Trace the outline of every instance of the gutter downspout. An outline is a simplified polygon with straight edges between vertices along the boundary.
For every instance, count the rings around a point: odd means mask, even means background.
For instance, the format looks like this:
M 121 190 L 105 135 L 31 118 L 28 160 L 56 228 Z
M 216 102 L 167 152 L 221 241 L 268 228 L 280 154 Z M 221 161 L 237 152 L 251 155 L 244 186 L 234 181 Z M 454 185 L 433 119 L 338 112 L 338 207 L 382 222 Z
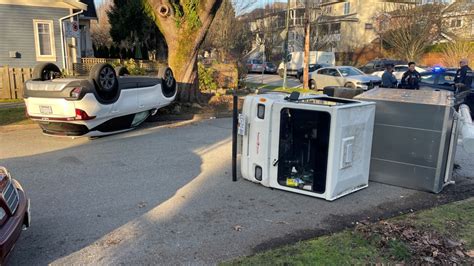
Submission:
M 66 64 L 66 60 L 65 41 L 65 37 L 63 31 L 63 20 L 76 16 L 83 13 L 85 11 L 83 10 L 80 11 L 60 18 L 59 17 L 60 34 L 61 40 L 62 58 L 63 68 L 67 70 L 68 70 L 68 66 Z

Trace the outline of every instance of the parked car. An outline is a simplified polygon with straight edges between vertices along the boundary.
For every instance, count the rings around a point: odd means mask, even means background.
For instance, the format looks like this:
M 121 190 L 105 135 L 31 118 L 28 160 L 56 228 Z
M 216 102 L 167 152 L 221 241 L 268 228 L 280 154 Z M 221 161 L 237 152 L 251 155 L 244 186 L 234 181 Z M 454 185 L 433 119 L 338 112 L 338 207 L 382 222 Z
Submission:
M 1 193 L 0 202 L 0 265 L 4 265 L 10 253 L 19 237 L 21 232 L 24 227 L 26 228 L 30 226 L 30 203 L 22 187 L 19 182 L 12 178 L 10 174 L 6 168 L 0 166 L 0 189 Z
M 363 72 L 356 68 L 351 66 L 336 66 L 334 67 L 328 67 L 322 68 L 311 73 L 309 83 L 310 81 L 309 88 L 315 90 L 323 90 L 324 87 L 331 86 L 341 86 L 351 88 L 359 88 L 365 90 L 375 88 L 380 86 L 381 82 L 381 78 L 376 76 L 368 75 L 364 74 Z
M 177 93 L 176 83 L 171 68 L 161 68 L 158 77 L 129 76 L 127 70 L 122 67 L 114 70 L 109 64 L 97 64 L 93 66 L 88 77 L 59 78 L 61 74 L 58 67 L 51 63 L 44 63 L 36 66 L 33 71 L 33 78 L 25 83 L 24 99 L 27 107 L 27 114 L 32 120 L 37 121 L 45 134 L 69 136 L 101 136 L 121 132 L 135 128 L 142 123 L 149 117 L 155 117 L 158 109 L 168 105 L 173 102 Z
M 360 67 L 360 70 L 367 74 L 372 74 L 373 72 L 386 70 L 385 69 L 386 64 L 401 65 L 405 65 L 409 62 L 402 61 L 404 60 L 390 59 L 377 59 L 370 61 L 366 64 L 364 66 Z
M 456 104 L 464 103 L 468 105 L 471 110 L 471 115 L 473 114 L 474 108 L 474 80 L 470 90 L 460 90 L 455 87 L 454 81 L 456 74 L 456 70 L 445 69 L 437 67 L 429 71 L 421 73 L 420 90 L 446 90 L 451 91 L 455 94 L 456 100 Z
M 247 60 L 247 68 L 249 73 L 261 73 L 264 71 L 264 67 L 265 67 L 262 60 L 258 59 L 251 59 Z
M 408 65 L 395 65 L 394 67 L 394 71 L 393 73 L 396 78 L 396 79 L 400 81 L 403 75 L 407 70 L 408 72 Z M 373 75 L 381 77 L 385 71 L 385 68 L 384 70 L 373 72 L 372 75 Z M 422 73 L 426 71 L 425 69 L 416 66 L 415 69 L 417 72 Z
M 332 65 L 326 64 L 310 64 L 309 67 L 309 73 L 314 72 L 314 71 L 323 67 L 328 67 Z M 299 68 L 301 69 L 298 69 L 297 74 L 296 76 L 298 80 L 302 83 L 303 83 L 303 68 Z
M 264 73 L 271 74 L 275 74 L 277 73 L 277 69 L 276 65 L 271 62 L 265 62 L 265 69 Z

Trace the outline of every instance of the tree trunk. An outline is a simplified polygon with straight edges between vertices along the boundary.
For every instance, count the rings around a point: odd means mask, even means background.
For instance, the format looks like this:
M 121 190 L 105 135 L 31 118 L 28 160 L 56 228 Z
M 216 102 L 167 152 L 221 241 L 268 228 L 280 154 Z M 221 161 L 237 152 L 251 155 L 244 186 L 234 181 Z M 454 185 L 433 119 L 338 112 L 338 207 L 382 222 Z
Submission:
M 168 65 L 173 70 L 178 86 L 179 93 L 178 100 L 185 102 L 201 102 L 198 80 L 197 63 L 197 57 L 199 49 L 213 20 L 215 15 L 223 0 L 177 0 L 173 1 L 167 0 L 148 0 L 144 2 L 147 13 L 151 15 L 165 38 L 168 48 Z

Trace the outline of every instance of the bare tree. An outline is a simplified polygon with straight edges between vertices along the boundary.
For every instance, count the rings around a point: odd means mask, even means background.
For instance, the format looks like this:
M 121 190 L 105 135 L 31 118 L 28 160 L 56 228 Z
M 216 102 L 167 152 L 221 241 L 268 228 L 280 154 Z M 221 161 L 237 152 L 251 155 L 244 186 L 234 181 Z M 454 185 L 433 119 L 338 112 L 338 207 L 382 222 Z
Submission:
M 383 34 L 383 39 L 393 50 L 395 55 L 408 61 L 416 61 L 421 57 L 425 49 L 435 41 L 440 35 L 442 27 L 442 15 L 443 5 L 435 4 L 428 4 L 424 5 L 403 5 L 385 15 L 390 16 L 389 27 Z
M 458 40 L 453 42 L 452 42 L 443 47 L 442 51 L 443 59 L 443 63 L 447 66 L 452 66 L 450 67 L 458 66 L 459 60 L 465 58 L 469 59 L 470 61 L 474 61 L 474 43 L 464 40 Z
M 91 23 L 91 36 L 93 44 L 97 47 L 103 46 L 110 47 L 113 43 L 110 33 L 110 28 L 111 28 L 107 14 L 110 9 L 112 4 L 112 0 L 104 0 L 97 8 L 97 14 L 98 20 L 96 21 L 93 20 Z

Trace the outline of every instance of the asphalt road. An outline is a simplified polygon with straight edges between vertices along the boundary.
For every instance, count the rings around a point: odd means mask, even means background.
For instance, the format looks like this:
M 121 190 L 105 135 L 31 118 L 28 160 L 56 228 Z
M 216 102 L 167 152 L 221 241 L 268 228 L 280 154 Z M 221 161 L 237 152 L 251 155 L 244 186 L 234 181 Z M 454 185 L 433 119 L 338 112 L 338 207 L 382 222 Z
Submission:
M 271 75 L 273 74 L 264 74 L 263 77 L 262 76 L 261 74 L 249 74 L 246 79 L 246 81 L 254 83 L 260 83 L 272 86 L 283 86 L 283 79 L 281 78 L 277 74 Z M 288 76 L 287 81 L 287 86 L 290 88 L 302 88 L 302 84 L 299 80 L 294 77 Z M 263 81 L 262 83 L 262 77 Z
M 231 119 L 214 119 L 180 127 L 149 127 L 118 135 L 91 140 L 85 139 L 54 138 L 43 136 L 37 127 L 18 131 L 0 131 L 0 164 L 6 166 L 23 185 L 32 201 L 32 226 L 23 232 L 11 256 L 11 265 L 84 264 L 212 264 L 279 245 L 315 236 L 348 226 L 361 219 L 374 219 L 434 205 L 448 201 L 468 197 L 474 194 L 474 161 L 459 148 L 456 162 L 462 166 L 456 174 L 457 184 L 449 187 L 442 193 L 437 195 L 371 182 L 368 188 L 344 197 L 333 202 L 267 188 L 241 179 L 235 183 L 231 181 Z

